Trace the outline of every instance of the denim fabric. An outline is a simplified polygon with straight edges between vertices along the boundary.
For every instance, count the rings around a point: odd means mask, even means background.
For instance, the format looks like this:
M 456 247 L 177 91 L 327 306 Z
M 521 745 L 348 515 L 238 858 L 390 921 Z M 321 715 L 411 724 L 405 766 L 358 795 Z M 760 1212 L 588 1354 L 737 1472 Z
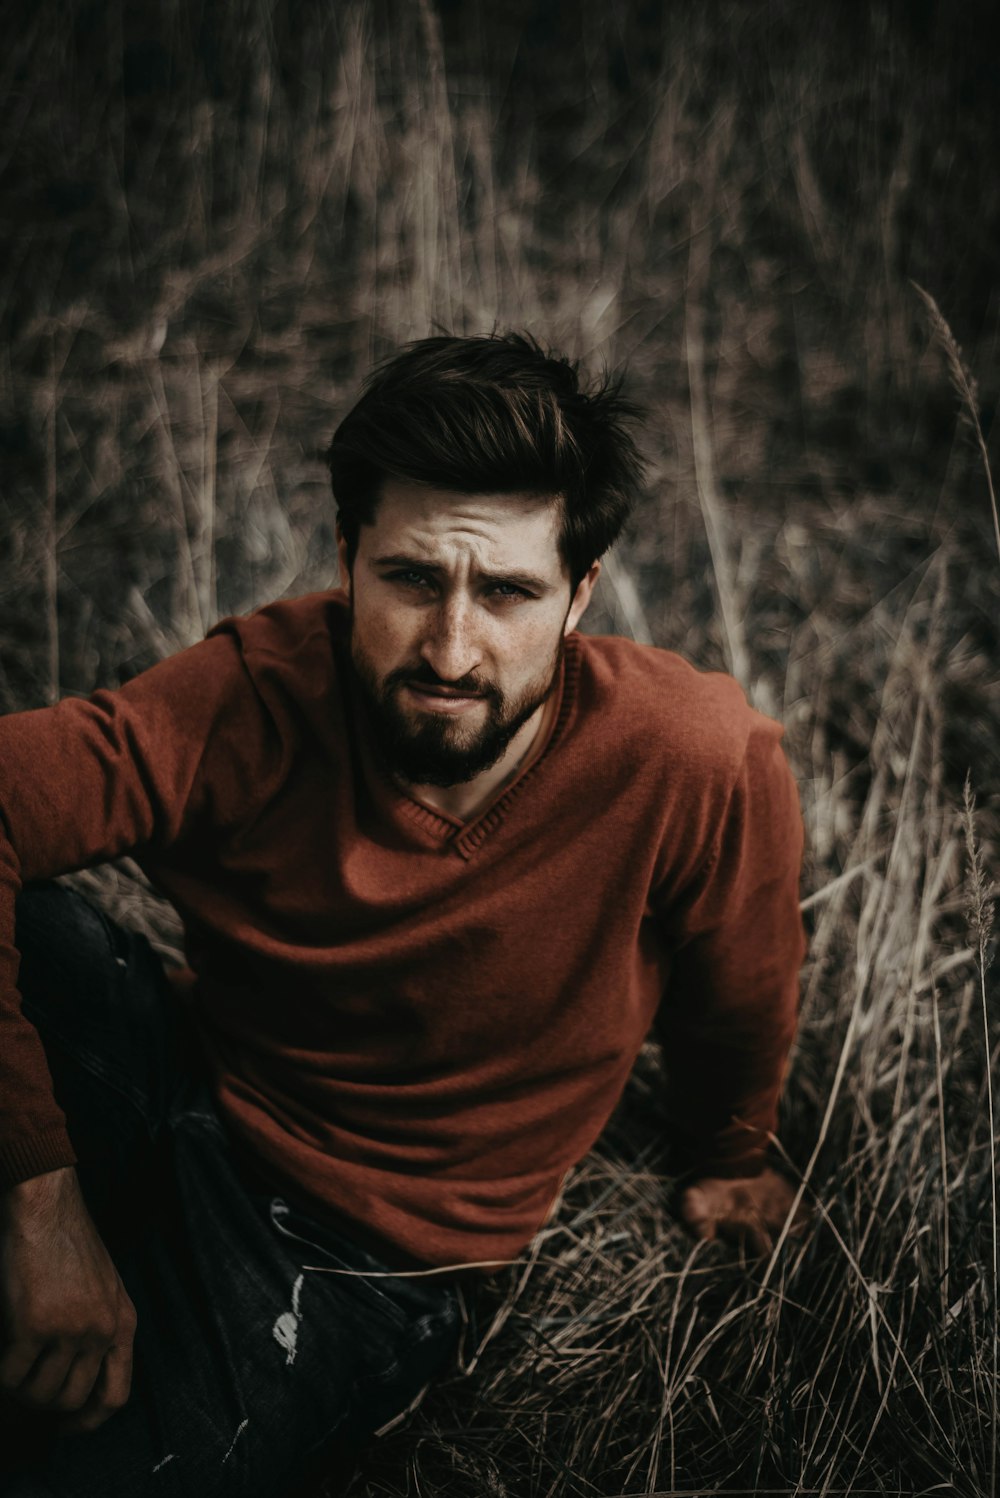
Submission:
M 56 1436 L 48 1415 L 25 1421 L 21 1411 L 7 1405 L 5 1455 L 0 1453 L 0 1493 L 13 1498 L 137 1498 L 147 1494 L 277 1498 L 295 1489 L 337 1432 L 357 1442 L 399 1413 L 454 1356 L 463 1312 L 462 1291 L 447 1277 L 410 1278 L 392 1273 L 362 1248 L 251 1181 L 231 1150 L 198 1064 L 198 1047 L 148 942 L 117 927 L 75 893 L 55 884 L 25 889 L 16 909 L 24 1009 L 44 1038 L 57 1095 L 70 1123 L 85 1195 L 139 1316 L 129 1403 L 94 1433 Z

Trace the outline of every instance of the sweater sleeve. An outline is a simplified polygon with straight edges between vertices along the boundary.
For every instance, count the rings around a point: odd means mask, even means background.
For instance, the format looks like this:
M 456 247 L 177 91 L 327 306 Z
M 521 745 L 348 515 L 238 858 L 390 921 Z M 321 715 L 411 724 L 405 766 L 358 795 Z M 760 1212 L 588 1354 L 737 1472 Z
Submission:
M 679 902 L 663 914 L 669 954 L 669 976 L 656 1021 L 669 1080 L 668 1107 L 673 1164 L 677 1172 L 732 1178 L 757 1174 L 764 1165 L 768 1133 L 776 1130 L 778 1101 L 797 1020 L 799 994 L 798 973 L 806 949 L 797 893 L 804 839 L 797 790 L 780 745 L 780 726 L 756 714 L 716 839 L 695 880 Z
M 258 773 L 268 731 L 233 633 L 221 633 L 153 667 L 120 689 L 0 718 L 0 1188 L 75 1161 L 63 1115 L 55 1102 L 45 1054 L 38 1033 L 21 1013 L 14 925 L 15 900 L 22 884 L 73 871 L 128 853 L 168 847 L 200 815 L 223 821 L 236 816 Z

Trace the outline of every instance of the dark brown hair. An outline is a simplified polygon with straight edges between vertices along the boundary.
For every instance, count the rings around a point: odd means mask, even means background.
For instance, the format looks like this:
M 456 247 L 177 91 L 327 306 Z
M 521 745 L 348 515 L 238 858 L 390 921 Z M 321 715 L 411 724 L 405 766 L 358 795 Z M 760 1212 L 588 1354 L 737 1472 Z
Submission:
M 469 337 L 438 336 L 411 342 L 371 372 L 360 399 L 337 428 L 327 454 L 340 526 L 353 562 L 361 524 L 372 523 L 383 480 L 388 476 L 470 494 L 520 492 L 561 497 L 563 506 L 560 548 L 574 587 L 619 535 L 634 502 L 644 465 L 626 425 L 640 414 L 621 394 L 621 377 L 608 375 L 589 385 L 581 381 L 578 363 L 544 349 L 528 334 L 509 333 Z

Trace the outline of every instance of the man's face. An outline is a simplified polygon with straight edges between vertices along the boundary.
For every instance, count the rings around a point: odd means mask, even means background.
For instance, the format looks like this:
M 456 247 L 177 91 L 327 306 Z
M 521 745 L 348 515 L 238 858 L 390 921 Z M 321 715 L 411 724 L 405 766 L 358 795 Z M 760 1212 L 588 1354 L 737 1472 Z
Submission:
M 574 592 L 557 546 L 562 510 L 558 500 L 525 495 L 465 495 L 390 479 L 385 482 L 373 524 L 361 526 L 357 553 L 349 575 L 344 542 L 340 550 L 341 577 L 349 580 L 352 609 L 352 658 L 389 769 L 412 784 L 446 786 L 469 782 L 498 761 L 517 732 L 537 714 L 554 686 L 565 634 L 575 627 L 589 600 L 599 567 L 597 563 Z

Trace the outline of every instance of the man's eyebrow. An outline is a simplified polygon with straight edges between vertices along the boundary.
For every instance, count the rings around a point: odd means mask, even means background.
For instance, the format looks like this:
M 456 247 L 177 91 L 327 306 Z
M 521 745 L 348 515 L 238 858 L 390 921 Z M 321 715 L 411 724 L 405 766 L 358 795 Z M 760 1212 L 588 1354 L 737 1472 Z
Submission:
M 486 581 L 497 583 L 508 583 L 522 587 L 529 591 L 544 593 L 552 591 L 553 585 L 549 580 L 530 573 L 518 570 L 511 570 L 498 573 L 489 572 L 484 570 L 477 574 Z
M 372 559 L 372 565 L 381 566 L 417 567 L 426 570 L 432 571 L 437 570 L 434 564 L 425 559 L 406 554 L 399 553 L 379 556 Z
M 478 568 L 475 573 L 479 579 L 497 584 L 507 583 L 540 593 L 552 592 L 553 584 L 549 580 L 535 574 L 518 569 L 512 569 L 496 572 Z M 379 556 L 372 559 L 372 566 L 410 568 L 429 573 L 438 573 L 441 569 L 438 564 L 420 557 L 397 553 Z

